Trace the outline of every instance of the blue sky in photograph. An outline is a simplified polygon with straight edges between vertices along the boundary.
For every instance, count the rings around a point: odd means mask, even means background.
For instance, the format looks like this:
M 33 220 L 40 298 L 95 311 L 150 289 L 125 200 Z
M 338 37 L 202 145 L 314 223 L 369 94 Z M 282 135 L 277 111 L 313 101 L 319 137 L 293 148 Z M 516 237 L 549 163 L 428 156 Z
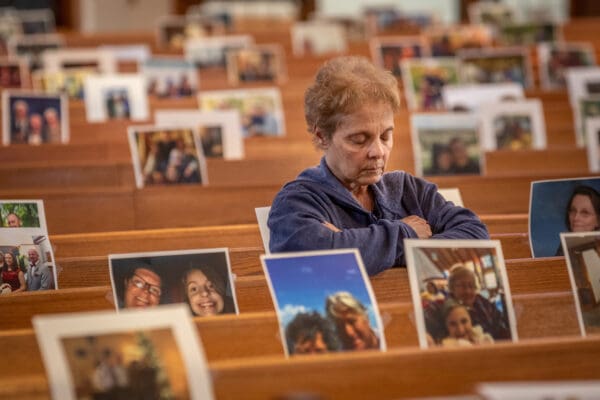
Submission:
M 565 221 L 567 204 L 573 190 L 576 186 L 583 185 L 590 186 L 600 192 L 600 178 L 592 178 L 590 179 L 576 179 L 535 183 L 532 187 L 530 218 L 530 231 L 534 257 L 543 257 L 554 256 L 560 245 L 560 240 L 559 233 L 568 231 Z
M 377 327 L 372 305 L 367 288 L 360 272 L 359 266 L 353 252 L 348 253 L 291 257 L 281 258 L 265 258 L 265 264 L 270 277 L 280 310 L 280 316 L 285 326 L 297 312 L 315 310 L 325 315 L 324 309 L 326 297 L 339 291 L 347 291 L 354 295 L 369 311 L 370 322 L 373 327 Z

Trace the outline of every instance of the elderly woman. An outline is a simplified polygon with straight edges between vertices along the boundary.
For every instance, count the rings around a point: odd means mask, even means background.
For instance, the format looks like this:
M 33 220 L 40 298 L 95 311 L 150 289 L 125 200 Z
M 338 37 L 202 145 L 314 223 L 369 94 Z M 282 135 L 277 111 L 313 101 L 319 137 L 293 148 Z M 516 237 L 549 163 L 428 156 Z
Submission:
M 314 84 L 305 92 L 305 116 L 314 144 L 325 153 L 319 166 L 305 170 L 296 180 L 285 185 L 273 202 L 268 221 L 271 234 L 270 251 L 275 252 L 346 248 L 359 248 L 368 273 L 373 275 L 393 266 L 404 264 L 403 238 L 488 239 L 486 227 L 471 211 L 448 202 L 438 193 L 435 185 L 401 171 L 384 173 L 393 142 L 394 116 L 400 105 L 397 81 L 391 74 L 377 68 L 364 58 L 344 57 L 330 60 L 318 71 Z
M 357 350 L 378 349 L 381 344 L 377 335 L 371 327 L 367 309 L 363 304 L 350 293 L 342 291 L 332 294 L 326 298 L 325 308 L 328 319 L 333 322 L 342 345 L 342 350 Z

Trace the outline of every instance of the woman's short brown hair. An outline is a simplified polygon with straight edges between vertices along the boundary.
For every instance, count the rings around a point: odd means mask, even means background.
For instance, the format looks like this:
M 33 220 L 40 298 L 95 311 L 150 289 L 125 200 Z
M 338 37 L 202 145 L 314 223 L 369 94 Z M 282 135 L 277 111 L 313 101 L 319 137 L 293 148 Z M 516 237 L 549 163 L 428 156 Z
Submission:
M 390 105 L 394 113 L 400 108 L 400 100 L 397 79 L 390 73 L 375 66 L 367 59 L 363 57 L 350 56 L 331 59 L 322 66 L 317 73 L 314 82 L 305 92 L 305 117 L 309 131 L 313 136 L 313 141 L 317 140 L 315 133 L 319 130 L 328 141 L 343 117 L 357 110 L 365 104 L 376 102 L 382 102 Z

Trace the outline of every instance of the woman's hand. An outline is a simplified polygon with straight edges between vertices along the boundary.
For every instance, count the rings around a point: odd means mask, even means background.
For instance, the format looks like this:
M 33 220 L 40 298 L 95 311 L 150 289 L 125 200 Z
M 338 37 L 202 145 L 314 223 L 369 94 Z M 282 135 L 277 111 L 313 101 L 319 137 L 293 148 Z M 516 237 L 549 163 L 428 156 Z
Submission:
M 432 234 L 431 228 L 427 221 L 422 218 L 415 215 L 411 215 L 400 220 L 404 223 L 410 226 L 417 234 L 418 238 L 423 239 L 431 238 Z

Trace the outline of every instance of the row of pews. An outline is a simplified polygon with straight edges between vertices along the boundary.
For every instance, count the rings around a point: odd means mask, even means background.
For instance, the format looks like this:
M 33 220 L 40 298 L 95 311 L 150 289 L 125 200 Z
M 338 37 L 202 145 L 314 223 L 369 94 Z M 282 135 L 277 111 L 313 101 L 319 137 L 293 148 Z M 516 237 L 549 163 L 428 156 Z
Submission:
M 202 187 L 153 187 L 136 191 L 126 136 L 127 120 L 88 125 L 81 102 L 70 102 L 71 141 L 70 145 L 18 146 L 0 148 L 0 199 L 43 199 L 56 261 L 59 290 L 48 292 L 26 292 L 0 298 L 0 398 L 23 399 L 46 399 L 50 397 L 45 371 L 30 320 L 33 315 L 114 309 L 106 255 L 113 253 L 223 247 L 229 248 L 240 314 L 193 319 L 207 356 L 216 399 L 284 399 L 288 398 L 343 399 L 424 397 L 471 394 L 479 382 L 582 380 L 600 379 L 596 366 L 600 351 L 600 336 L 581 337 L 564 257 L 530 259 L 527 216 L 531 180 L 588 176 L 585 150 L 576 148 L 572 114 L 565 91 L 528 91 L 526 96 L 542 98 L 548 134 L 548 150 L 516 152 L 496 151 L 486 153 L 486 176 L 436 177 L 430 179 L 442 188 L 459 187 L 465 205 L 479 214 L 494 238 L 501 241 L 516 314 L 519 342 L 460 349 L 419 349 L 406 269 L 396 268 L 370 278 L 382 315 L 389 351 L 333 354 L 285 359 L 274 309 L 258 256 L 264 252 L 253 208 L 268 205 L 283 183 L 295 177 L 303 169 L 318 162 L 320 157 L 305 131 L 301 105 L 303 92 L 324 57 L 292 58 L 286 24 L 270 24 L 280 36 L 248 23 L 238 29 L 252 31 L 258 43 L 269 43 L 275 36 L 286 50 L 289 81 L 281 84 L 287 131 L 286 138 L 251 138 L 245 140 L 246 159 L 237 161 L 207 160 L 210 184 Z M 408 111 L 402 111 L 398 117 L 390 168 L 414 171 Z M 66 38 L 69 45 L 80 47 L 133 42 L 150 44 L 157 53 L 152 34 L 88 35 L 69 33 Z M 572 21 L 563 29 L 566 40 L 592 39 L 600 52 L 600 41 L 583 28 L 597 29 L 598 21 Z M 228 88 L 224 71 L 201 71 L 202 89 Z M 196 99 L 151 99 L 151 109 L 196 108 Z M 352 44 L 351 53 L 369 56 L 367 44 Z M 123 64 L 120 69 L 131 72 L 136 66 Z

